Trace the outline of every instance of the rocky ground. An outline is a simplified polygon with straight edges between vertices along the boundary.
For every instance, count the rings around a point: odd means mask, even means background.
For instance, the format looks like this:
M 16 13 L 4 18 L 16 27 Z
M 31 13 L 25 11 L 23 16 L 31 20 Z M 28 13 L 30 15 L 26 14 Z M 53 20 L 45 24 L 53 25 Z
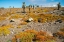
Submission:
M 20 22 L 19 20 L 21 19 L 15 20 L 15 22 L 10 22 L 10 20 L 8 20 L 9 16 L 7 19 L 1 22 L 0 21 L 0 26 L 4 25 L 11 24 L 15 26 L 14 28 L 9 28 L 9 29 L 11 32 L 9 35 L 5 36 L 6 35 L 0 36 L 0 42 L 7 42 L 7 40 L 11 39 L 14 35 L 20 32 L 22 32 L 28 29 L 31 29 L 39 31 L 42 30 L 42 31 L 46 31 L 50 34 L 48 35 L 52 35 L 53 37 L 53 33 L 57 33 L 56 32 L 60 30 L 58 29 L 64 28 L 64 21 L 61 22 L 63 23 L 55 22 L 56 21 L 52 22 L 44 23 L 34 22 L 32 21 L 28 23 L 25 25 L 21 25 L 21 28 L 19 28 L 17 27 Z M 54 10 L 56 11 L 45 12 L 48 14 L 55 14 L 60 15 L 64 15 L 63 12 L 64 14 L 64 11 Z M 58 37 L 57 42 L 64 42 L 64 39 L 59 39 Z
M 47 31 L 50 35 L 58 31 L 59 29 L 64 27 L 64 22 L 60 23 L 50 22 L 52 23 L 37 23 L 31 22 L 26 25 L 22 25 L 22 28 L 16 28 L 18 27 L 12 28 L 10 28 L 11 34 L 10 34 L 6 36 L 1 36 L 0 38 L 0 42 L 5 42 L 7 40 L 12 38 L 13 36 L 14 35 L 20 32 L 24 31 L 28 29 L 33 29 L 38 31 L 42 30 L 43 31 Z M 58 40 L 57 41 L 57 42 L 61 42 L 63 40 L 60 39 Z

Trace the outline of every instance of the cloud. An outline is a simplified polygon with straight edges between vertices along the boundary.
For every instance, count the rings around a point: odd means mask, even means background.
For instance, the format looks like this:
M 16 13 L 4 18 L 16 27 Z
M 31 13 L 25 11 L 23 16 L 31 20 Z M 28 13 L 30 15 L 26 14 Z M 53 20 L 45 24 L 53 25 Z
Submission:
M 30 4 L 36 5 L 40 5 L 42 2 L 42 4 L 48 0 L 27 0 L 31 3 Z
M 58 2 L 52 2 L 50 3 L 40 4 L 44 7 L 57 7 Z
M 55 0 L 50 0 L 52 1 L 48 3 L 47 1 L 49 0 L 29 0 L 32 4 L 36 4 L 44 7 L 57 7 L 58 2 L 52 2 Z
M 37 3 L 37 0 L 28 0 L 30 3 L 35 4 Z

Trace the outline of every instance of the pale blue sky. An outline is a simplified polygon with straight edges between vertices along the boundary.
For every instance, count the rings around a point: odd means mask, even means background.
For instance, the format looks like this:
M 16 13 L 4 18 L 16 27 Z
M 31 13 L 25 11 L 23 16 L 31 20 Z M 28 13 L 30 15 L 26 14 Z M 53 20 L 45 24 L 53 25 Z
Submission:
M 64 6 L 64 1 L 62 0 L 0 0 L 0 7 L 10 8 L 9 7 L 9 6 L 13 7 L 13 6 L 17 8 L 21 8 L 22 6 L 22 2 L 25 2 L 27 4 L 25 5 L 33 4 L 31 5 L 35 4 L 45 6 L 56 6 L 59 1 L 61 4 L 61 6 Z

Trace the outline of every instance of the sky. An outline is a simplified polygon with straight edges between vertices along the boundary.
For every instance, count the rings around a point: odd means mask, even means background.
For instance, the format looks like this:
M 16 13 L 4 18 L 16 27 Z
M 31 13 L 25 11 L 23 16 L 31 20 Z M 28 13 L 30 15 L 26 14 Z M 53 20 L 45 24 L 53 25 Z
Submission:
M 16 8 L 21 8 L 22 6 L 22 2 L 25 2 L 26 6 L 31 5 L 29 4 L 34 5 L 39 5 L 43 7 L 56 7 L 59 2 L 60 2 L 61 6 L 64 6 L 64 4 L 63 0 L 0 0 L 0 7 L 9 8 L 10 6 L 13 7 L 14 6 Z

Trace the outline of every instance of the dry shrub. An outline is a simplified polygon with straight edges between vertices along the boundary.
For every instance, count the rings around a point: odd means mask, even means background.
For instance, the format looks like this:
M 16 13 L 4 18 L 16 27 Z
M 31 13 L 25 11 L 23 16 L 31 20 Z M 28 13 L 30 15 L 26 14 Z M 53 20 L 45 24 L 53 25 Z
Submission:
M 17 41 L 17 39 L 20 39 L 20 41 L 25 42 L 30 42 L 34 41 L 45 42 L 48 40 L 54 40 L 54 37 L 52 36 L 47 35 L 46 32 L 42 31 L 38 31 L 40 32 L 33 30 L 27 30 L 23 32 L 19 32 L 21 33 L 15 35 L 12 39 L 13 42 L 14 40 Z

